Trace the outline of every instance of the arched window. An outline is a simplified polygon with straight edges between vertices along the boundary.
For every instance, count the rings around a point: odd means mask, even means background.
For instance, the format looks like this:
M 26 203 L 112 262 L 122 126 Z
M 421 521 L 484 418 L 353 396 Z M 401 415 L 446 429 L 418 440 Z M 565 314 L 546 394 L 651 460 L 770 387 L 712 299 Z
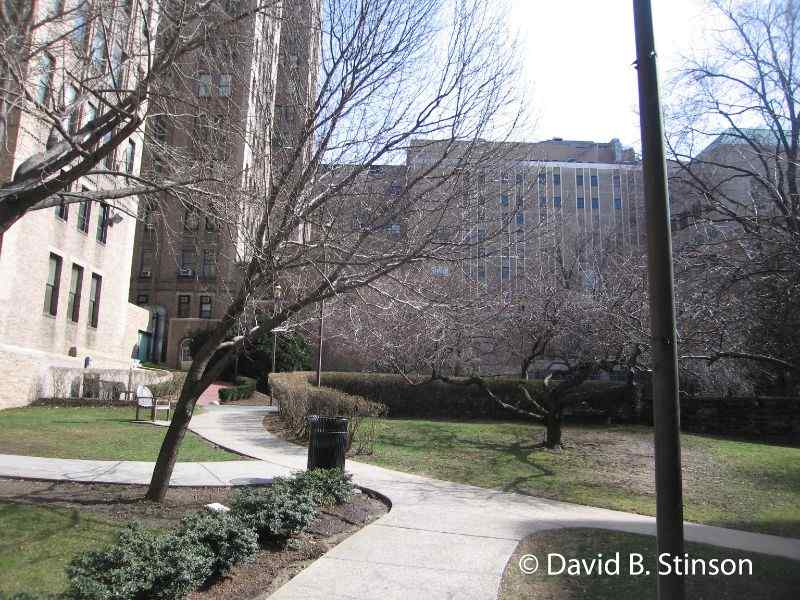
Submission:
M 185 362 L 192 361 L 191 348 L 191 338 L 186 338 L 180 342 L 180 349 L 179 353 L 180 361 Z

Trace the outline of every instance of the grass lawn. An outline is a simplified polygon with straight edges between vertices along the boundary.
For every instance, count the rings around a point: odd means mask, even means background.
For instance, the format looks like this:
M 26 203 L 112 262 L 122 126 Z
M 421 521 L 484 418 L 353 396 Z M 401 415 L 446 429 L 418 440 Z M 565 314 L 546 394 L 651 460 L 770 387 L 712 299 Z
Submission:
M 356 459 L 400 470 L 479 486 L 650 515 L 655 515 L 652 429 L 638 426 L 566 425 L 563 438 L 566 447 L 560 451 L 550 451 L 535 447 L 543 437 L 543 428 L 535 424 L 504 422 L 469 422 L 383 419 L 377 422 L 377 439 L 374 455 Z M 800 448 L 712 438 L 695 435 L 682 435 L 685 518 L 690 521 L 800 538 Z
M 655 537 L 591 529 L 567 529 L 539 532 L 522 541 L 505 569 L 499 600 L 576 600 L 582 598 L 597 600 L 617 600 L 621 598 L 656 599 L 656 572 L 658 567 Z M 749 559 L 752 564 L 752 575 L 704 576 L 697 574 L 686 578 L 686 597 L 700 600 L 790 600 L 795 599 L 800 581 L 797 572 L 800 562 L 758 554 L 751 554 L 699 544 L 687 544 L 686 551 L 690 557 L 706 560 L 731 558 L 738 564 L 739 559 Z M 605 558 L 612 557 L 620 552 L 620 575 L 547 575 L 547 554 L 556 553 L 568 558 L 591 559 L 602 553 Z M 629 576 L 629 557 L 632 552 L 644 555 L 643 563 L 651 575 Z M 524 575 L 519 568 L 520 558 L 527 553 L 536 556 L 540 567 L 535 574 Z M 560 560 L 552 560 L 554 571 L 560 570 Z
M 8 454 L 81 459 L 151 461 L 156 459 L 166 428 L 133 423 L 135 408 L 70 408 L 26 407 L 0 411 L 0 454 Z M 192 433 L 187 433 L 179 449 L 178 461 L 210 461 L 243 460 L 241 456 L 218 448 Z
M 0 503 L 0 530 L 4 531 L 0 546 L 0 591 L 9 594 L 20 592 L 60 593 L 66 587 L 64 568 L 75 555 L 87 550 L 99 548 L 110 542 L 119 526 L 96 518 L 91 515 L 74 510 L 50 507 L 39 507 L 10 503 Z

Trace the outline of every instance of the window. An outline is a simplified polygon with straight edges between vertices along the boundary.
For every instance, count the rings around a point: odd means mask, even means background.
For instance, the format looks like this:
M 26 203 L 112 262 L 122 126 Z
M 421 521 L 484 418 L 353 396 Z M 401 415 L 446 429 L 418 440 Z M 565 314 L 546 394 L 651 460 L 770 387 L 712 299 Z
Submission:
M 69 205 L 62 201 L 55 209 L 56 216 L 60 219 L 64 221 L 68 221 Z
M 561 197 L 559 196 L 554 196 L 553 199 L 553 203 L 555 208 L 561 207 Z
M 129 174 L 133 173 L 136 153 L 136 143 L 132 140 L 128 140 L 126 148 L 125 157 L 125 171 Z
M 79 112 L 75 106 L 67 113 L 71 105 L 75 104 L 78 94 L 78 90 L 72 85 L 67 85 L 64 91 L 64 109 L 66 114 L 61 121 L 61 125 L 68 133 L 73 134 L 78 128 L 78 118 Z
M 96 106 L 92 103 L 88 103 L 86 108 L 84 121 L 84 125 L 94 120 L 97 116 L 97 110 Z
M 576 174 L 576 186 L 580 187 L 584 185 L 584 178 L 582 174 Z
M 205 73 L 201 73 L 198 77 L 198 88 L 197 95 L 200 97 L 211 97 L 212 77 L 210 74 Z
M 100 212 L 97 223 L 96 236 L 97 241 L 105 244 L 107 240 L 110 209 L 110 207 L 106 204 L 101 202 L 100 208 Z
M 180 264 L 180 269 L 179 276 L 184 277 L 194 277 L 195 259 L 195 253 L 194 249 L 181 249 Z
M 185 295 L 181 294 L 183 295 L 178 295 L 178 318 L 188 318 L 190 315 L 191 298 L 190 295 Z
M 618 197 L 616 198 L 614 198 L 614 208 L 620 210 L 618 209 L 622 209 L 622 199 Z
M 80 300 L 82 288 L 83 268 L 74 264 L 72 266 L 70 286 L 68 302 L 68 312 L 70 320 L 77 323 L 79 319 L 80 305 Z
M 394 182 L 389 186 L 388 193 L 389 195 L 394 196 L 400 196 L 402 191 L 402 187 L 400 183 Z
M 511 257 L 506 256 L 502 257 L 501 276 L 501 280 L 510 280 L 511 271 L 510 258 Z
M 189 208 L 185 210 L 184 221 L 184 231 L 197 231 L 199 224 L 199 220 L 197 210 L 193 208 Z
M 477 274 L 478 280 L 483 281 L 486 279 L 486 273 L 485 266 L 482 262 L 478 265 Z
M 227 73 L 223 73 L 219 75 L 218 95 L 221 97 L 230 97 L 231 93 L 232 82 L 232 78 L 231 74 Z
M 46 11 L 46 15 L 49 17 L 54 17 L 58 15 L 62 12 L 63 8 L 63 0 L 48 0 Z
M 143 306 L 149 304 L 149 295 L 147 294 L 138 294 L 136 300 L 136 304 L 140 306 Z
M 212 303 L 211 296 L 205 295 L 200 295 L 199 312 L 199 317 L 202 319 L 210 319 L 212 314 Z
M 554 173 L 553 176 L 553 185 L 556 186 L 560 186 L 561 182 L 560 177 L 560 173 Z
M 148 278 L 152 276 L 153 262 L 153 258 L 154 254 L 152 250 L 144 249 L 141 254 L 140 264 L 139 277 L 144 278 Z
M 393 224 L 387 224 L 385 227 L 386 232 L 387 232 L 393 235 L 399 235 L 401 232 L 401 225 L 396 223 L 391 223 Z
M 77 229 L 85 233 L 88 233 L 89 227 L 91 207 L 91 202 L 87 200 L 79 203 L 77 225 Z M 84 192 L 89 191 L 85 188 L 82 188 Z
M 596 175 L 591 175 L 590 178 L 591 186 L 593 187 L 597 187 L 598 185 L 598 176 Z
M 545 196 L 542 196 L 541 195 L 539 204 L 541 208 L 546 208 L 547 204 L 547 200 Z
M 102 164 L 108 169 L 114 169 L 114 150 L 112 147 L 108 152 L 103 159 Z M 101 146 L 106 146 L 111 143 L 112 136 L 112 132 L 109 132 L 103 136 L 101 140 Z
M 92 275 L 89 302 L 89 325 L 94 328 L 98 327 L 99 317 L 100 299 L 101 295 L 102 279 L 100 275 L 93 273 Z
M 94 35 L 92 40 L 91 53 L 91 60 L 94 65 L 101 68 L 105 61 L 106 51 L 106 40 L 104 26 L 102 22 L 99 20 L 95 27 Z
M 504 192 L 504 193 L 501 194 L 500 198 L 500 202 L 501 206 L 508 206 L 509 204 L 509 199 L 508 194 Z
M 431 274 L 435 277 L 445 277 L 449 276 L 449 267 L 446 265 L 434 265 L 431 270 Z
M 204 249 L 202 254 L 201 275 L 204 279 L 213 278 L 216 276 L 216 251 L 209 249 Z
M 180 342 L 180 360 L 183 362 L 189 362 L 192 360 L 191 347 L 192 340 L 190 338 L 186 338 Z
M 54 59 L 49 53 L 44 53 L 39 62 L 39 72 L 37 80 L 35 96 L 36 100 L 39 104 L 46 104 L 51 97 L 52 89 L 52 82 L 54 67 Z
M 62 258 L 54 253 L 50 253 L 49 258 L 49 266 L 48 277 L 46 283 L 44 307 L 45 312 L 53 316 L 57 315 L 58 298 L 59 292 L 62 262 Z
M 525 221 L 524 213 L 520 211 L 516 213 L 516 224 L 519 225 L 524 225 Z
M 615 174 L 613 177 L 613 184 L 615 187 L 619 187 L 621 182 L 621 178 L 619 174 Z
M 597 197 L 592 197 L 591 200 L 591 208 L 594 209 L 599 209 L 599 198 Z
M 119 41 L 115 41 L 111 54 L 111 64 L 112 82 L 116 88 L 121 88 L 122 86 L 124 74 L 123 65 L 124 53 L 121 45 Z
M 538 183 L 540 184 L 544 184 L 546 181 L 546 173 L 542 173 L 544 172 L 538 174 Z
M 576 208 L 581 209 L 585 208 L 585 199 L 582 197 L 578 197 L 576 200 Z
M 205 217 L 205 231 L 209 232 L 213 232 L 219 230 L 219 219 L 216 207 L 212 205 L 209 205 L 207 213 Z
M 86 35 L 87 14 L 91 8 L 88 2 L 85 2 L 75 11 L 72 25 L 73 27 L 72 35 L 75 40 L 82 43 Z

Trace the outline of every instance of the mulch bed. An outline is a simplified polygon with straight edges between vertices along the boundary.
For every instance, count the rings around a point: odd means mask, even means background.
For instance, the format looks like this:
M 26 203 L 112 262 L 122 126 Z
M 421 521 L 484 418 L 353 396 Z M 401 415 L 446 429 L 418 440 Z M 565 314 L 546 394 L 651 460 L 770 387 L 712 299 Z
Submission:
M 150 528 L 166 528 L 176 525 L 187 512 L 203 509 L 204 505 L 213 502 L 229 504 L 234 490 L 226 487 L 208 488 L 170 488 L 164 503 L 158 504 L 143 500 L 147 486 L 53 482 L 0 478 L 0 502 L 59 507 L 78 510 L 108 521 L 123 523 L 135 519 Z M 307 531 L 283 544 L 277 544 L 261 550 L 257 555 L 254 562 L 237 567 L 230 576 L 190 595 L 190 600 L 237 600 L 266 596 L 298 573 L 312 561 L 347 537 L 386 513 L 388 509 L 383 502 L 364 493 L 358 493 L 349 504 L 323 509 Z

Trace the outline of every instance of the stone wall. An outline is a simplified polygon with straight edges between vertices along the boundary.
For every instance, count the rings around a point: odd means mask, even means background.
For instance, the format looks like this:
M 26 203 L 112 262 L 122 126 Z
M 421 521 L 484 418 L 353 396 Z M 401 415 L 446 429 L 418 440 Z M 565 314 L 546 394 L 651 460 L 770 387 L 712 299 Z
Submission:
M 84 371 L 95 375 L 105 381 L 117 381 L 127 386 L 129 369 L 132 363 L 130 359 L 119 360 L 101 355 L 93 355 L 93 369 L 83 369 L 83 357 L 74 357 L 0 344 L 0 409 L 27 405 L 41 397 L 52 397 L 61 390 L 71 391 L 74 382 Z M 133 369 L 134 381 L 138 383 L 152 384 L 171 379 L 171 374 L 167 371 L 144 369 Z

